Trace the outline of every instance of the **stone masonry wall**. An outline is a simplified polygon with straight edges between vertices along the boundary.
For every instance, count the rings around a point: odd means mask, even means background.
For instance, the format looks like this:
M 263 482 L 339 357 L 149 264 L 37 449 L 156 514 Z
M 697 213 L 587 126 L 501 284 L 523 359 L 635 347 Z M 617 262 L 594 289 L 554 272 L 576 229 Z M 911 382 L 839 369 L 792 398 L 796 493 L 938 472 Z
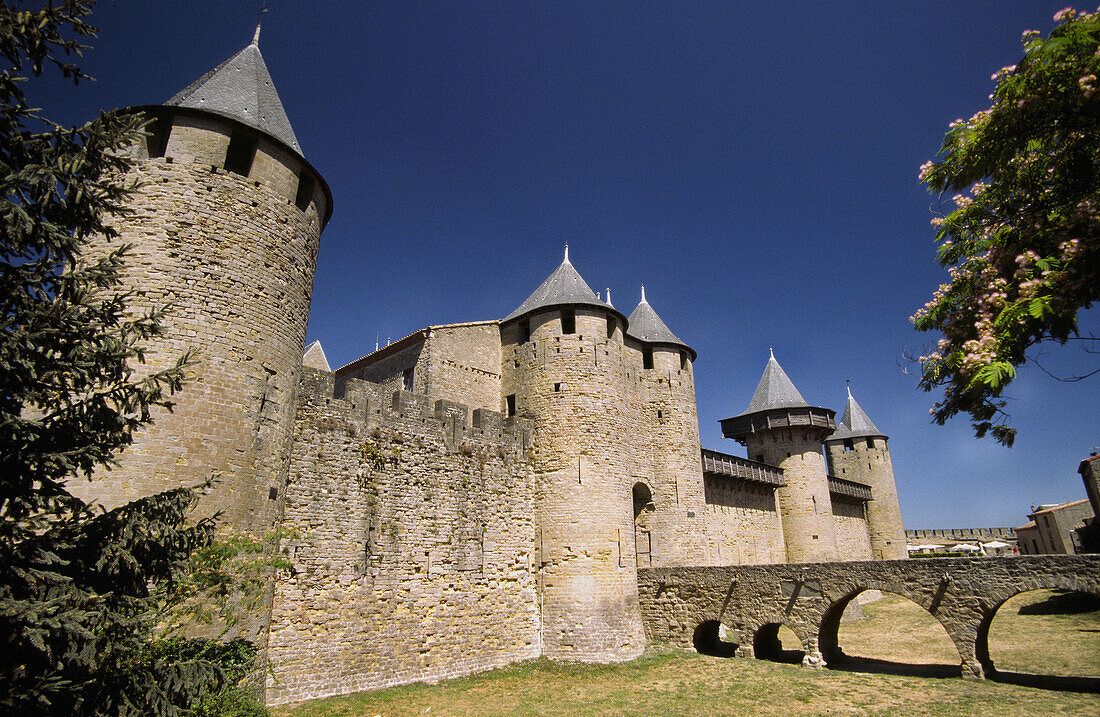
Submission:
M 503 360 L 502 392 L 514 396 L 517 414 L 530 417 L 535 427 L 534 467 L 539 534 L 543 628 L 543 654 L 553 658 L 603 662 L 633 659 L 645 648 L 638 608 L 632 488 L 647 473 L 635 461 L 631 445 L 644 427 L 637 414 L 642 402 L 636 378 L 641 366 L 624 356 L 619 331 L 609 340 L 606 314 L 598 309 L 577 309 L 574 334 L 563 334 L 559 310 L 552 309 L 531 316 L 529 340 L 519 344 L 515 321 L 502 327 Z
M 473 408 L 481 408 L 493 411 L 502 411 L 501 376 L 501 347 L 498 321 L 458 325 L 430 327 L 426 350 L 428 354 L 428 373 L 425 390 L 432 397 L 466 404 Z
M 404 390 L 404 372 L 409 369 L 414 370 L 412 391 L 423 393 L 427 393 L 428 362 L 425 353 L 425 338 L 402 339 L 409 342 L 406 346 L 385 347 L 379 350 L 377 358 L 370 360 L 359 360 L 335 371 L 337 395 L 343 395 L 345 380 L 356 379 L 381 385 L 388 392 Z
M 874 559 L 863 502 L 844 500 L 834 495 L 831 499 L 831 509 L 834 516 L 838 559 L 847 561 L 868 560 Z
M 867 504 L 866 519 L 872 553 L 875 559 L 903 559 L 908 557 L 905 534 L 887 439 L 880 437 L 852 438 L 852 448 L 846 448 L 843 441 L 826 441 L 825 448 L 829 463 L 837 477 L 870 485 L 873 499 Z
M 139 183 L 130 214 L 116 219 L 119 241 L 93 243 L 89 251 L 95 255 L 125 241 L 134 244 L 121 279 L 124 288 L 134 291 L 128 306 L 135 314 L 170 305 L 162 336 L 150 342 L 142 372 L 164 369 L 190 349 L 195 361 L 172 412 L 155 411 L 155 424 L 139 432 L 133 445 L 120 456 L 120 466 L 72 487 L 75 494 L 110 507 L 172 487 L 196 485 L 213 476 L 219 481 L 198 507 L 200 515 L 221 511 L 226 524 L 266 534 L 278 519 L 288 464 L 301 357 L 319 240 L 326 207 L 319 189 L 304 212 L 294 204 L 299 174 L 305 167 L 261 136 L 250 176 L 241 176 L 222 169 L 231 131 L 226 121 L 210 117 L 176 116 L 173 123 L 164 157 L 149 159 L 144 147 L 135 147 L 136 163 L 129 178 Z
M 722 565 L 764 564 L 782 562 L 787 559 L 782 525 L 776 505 L 775 487 L 734 478 L 708 475 L 706 479 L 706 499 L 707 533 L 709 541 L 709 565 Z
M 391 394 L 380 386 L 350 379 L 342 399 L 334 399 L 333 374 L 305 367 L 283 525 L 297 534 L 282 542 L 294 568 L 277 581 L 272 616 L 268 702 L 275 704 L 417 681 L 450 678 L 537 656 L 540 652 L 539 608 L 536 583 L 534 503 L 528 454 L 531 431 L 519 420 L 504 421 L 499 413 L 479 410 L 469 414 L 467 407 L 405 392 Z

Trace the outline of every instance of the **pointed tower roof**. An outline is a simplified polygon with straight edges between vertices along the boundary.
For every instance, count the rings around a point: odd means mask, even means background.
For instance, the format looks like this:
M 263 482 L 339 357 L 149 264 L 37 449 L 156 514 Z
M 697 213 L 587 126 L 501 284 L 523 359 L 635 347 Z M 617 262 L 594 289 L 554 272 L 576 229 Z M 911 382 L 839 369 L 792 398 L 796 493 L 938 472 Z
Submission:
M 770 409 L 794 407 L 805 407 L 809 405 L 804 399 L 770 351 L 770 357 L 765 369 L 748 407 L 742 415 Z
M 609 304 L 600 300 L 570 263 L 568 249 L 566 244 L 563 262 L 523 303 L 501 321 L 506 322 L 541 309 L 559 305 L 587 305 L 609 310 L 620 316 L 622 315 Z
M 666 344 L 682 347 L 691 353 L 693 362 L 696 357 L 694 350 L 671 332 L 667 326 L 647 301 L 644 285 L 641 289 L 641 300 L 628 318 L 628 328 L 627 335 L 638 340 L 649 343 Z
M 801 426 L 816 430 L 822 439 L 835 431 L 834 411 L 822 407 L 810 406 L 795 387 L 770 351 L 770 358 L 747 409 L 740 414 L 720 421 L 724 436 L 745 443 L 749 435 L 778 428 Z
M 885 434 L 881 432 L 858 403 L 854 400 L 849 387 L 847 403 L 842 420 L 835 433 L 829 437 L 828 441 L 840 440 L 861 437 L 879 437 L 888 438 Z
M 275 88 L 258 46 L 259 27 L 258 25 L 252 43 L 193 82 L 167 101 L 165 105 L 204 110 L 230 118 L 274 137 L 301 155 L 301 149 Z
M 320 341 L 313 341 L 306 349 L 303 355 L 302 364 L 304 367 L 308 367 L 325 371 L 331 371 L 330 367 L 322 347 Z

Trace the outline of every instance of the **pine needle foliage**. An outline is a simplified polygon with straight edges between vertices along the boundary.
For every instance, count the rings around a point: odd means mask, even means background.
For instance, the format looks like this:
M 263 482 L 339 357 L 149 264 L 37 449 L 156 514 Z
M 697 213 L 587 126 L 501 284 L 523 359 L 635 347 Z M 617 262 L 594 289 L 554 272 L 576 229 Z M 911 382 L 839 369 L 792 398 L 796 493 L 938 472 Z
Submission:
M 202 700 L 238 676 L 233 666 L 251 659 L 251 645 L 155 639 L 156 622 L 194 552 L 211 544 L 213 523 L 186 521 L 196 493 L 189 489 L 172 490 L 107 511 L 74 497 L 67 487 L 109 468 L 119 451 L 131 443 L 136 430 L 150 422 L 153 407 L 171 408 L 170 395 L 181 388 L 188 355 L 164 371 L 134 373 L 144 360 L 142 344 L 160 333 L 160 310 L 136 316 L 126 310 L 129 295 L 118 284 L 128 247 L 82 255 L 91 237 L 116 238 L 110 220 L 123 214 L 134 187 L 126 181 L 127 149 L 141 139 L 143 118 L 129 113 L 106 112 L 83 126 L 68 129 L 51 122 L 29 103 L 25 93 L 36 77 L 51 71 L 78 83 L 89 78 L 74 64 L 97 29 L 88 23 L 92 0 L 62 0 L 28 8 L 29 3 L 0 2 L 0 228 L 0 666 L 0 713 L 15 715 L 202 715 Z

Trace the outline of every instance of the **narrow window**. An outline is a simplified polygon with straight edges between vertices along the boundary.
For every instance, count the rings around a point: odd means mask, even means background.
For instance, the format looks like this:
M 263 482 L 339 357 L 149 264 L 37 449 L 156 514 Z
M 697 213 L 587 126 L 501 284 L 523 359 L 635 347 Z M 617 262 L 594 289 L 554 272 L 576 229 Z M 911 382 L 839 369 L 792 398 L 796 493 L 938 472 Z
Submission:
M 575 326 L 575 314 L 574 310 L 563 310 L 561 313 L 561 320 L 562 334 L 574 334 L 576 329 Z
M 607 319 L 607 338 L 612 339 L 615 333 L 616 323 L 614 317 L 608 316 Z
M 663 411 L 659 409 L 658 409 L 657 413 L 657 417 L 659 420 L 663 418 Z
M 527 319 L 519 322 L 517 327 L 518 337 L 518 344 L 524 344 L 530 340 L 530 323 Z
M 688 359 L 688 355 L 686 351 L 681 351 L 680 356 L 681 370 L 687 370 L 688 365 L 689 361 Z
M 648 347 L 644 347 L 642 356 L 643 362 L 643 369 L 651 369 L 654 367 L 653 358 L 653 353 L 652 349 Z
M 845 439 L 843 443 L 844 449 L 845 451 L 849 451 L 853 449 L 854 445 L 852 439 Z
M 554 383 L 554 391 L 556 392 L 560 392 L 561 390 L 561 383 Z
M 402 381 L 403 389 L 407 391 L 412 391 L 414 383 L 414 368 L 409 368 L 404 371 Z
M 146 128 L 146 139 L 148 154 L 149 158 L 156 158 L 163 157 L 165 153 L 171 129 L 171 117 L 164 116 L 158 118 L 149 124 Z
M 254 158 L 257 145 L 257 138 L 234 131 L 227 149 L 224 165 L 225 170 L 247 177 L 249 174 Z
M 866 444 L 868 448 L 874 448 L 874 439 L 872 438 L 867 438 L 866 440 Z
M 516 414 L 516 398 L 515 394 L 506 396 L 506 413 L 508 417 L 514 417 Z
M 296 196 L 295 203 L 300 210 L 305 211 L 308 207 L 313 197 L 315 185 L 313 177 L 303 171 L 300 175 Z

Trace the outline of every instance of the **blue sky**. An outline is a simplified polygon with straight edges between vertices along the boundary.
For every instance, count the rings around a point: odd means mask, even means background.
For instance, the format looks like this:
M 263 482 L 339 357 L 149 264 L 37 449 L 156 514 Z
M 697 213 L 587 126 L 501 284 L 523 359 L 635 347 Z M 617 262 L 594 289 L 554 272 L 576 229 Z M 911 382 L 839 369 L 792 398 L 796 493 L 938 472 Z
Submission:
M 304 152 L 331 185 L 336 209 L 322 240 L 307 341 L 320 339 L 334 367 L 427 325 L 497 318 L 508 314 L 558 265 L 566 241 L 574 265 L 595 291 L 610 287 L 615 305 L 629 315 L 644 283 L 649 301 L 673 331 L 699 352 L 695 375 L 703 446 L 743 455 L 740 445 L 720 437 L 718 421 L 746 408 L 771 348 L 807 401 L 842 411 L 846 384 L 890 441 L 905 524 L 911 528 L 1020 525 L 1031 505 L 1085 497 L 1076 466 L 1098 444 L 1097 381 L 1065 385 L 1027 368 L 1007 393 L 1019 437 L 1013 449 L 974 439 L 965 419 L 938 428 L 928 421 L 933 395 L 921 393 L 906 354 L 920 353 L 934 338 L 914 332 L 908 320 L 942 280 L 929 224 L 938 203 L 917 181 L 918 166 L 935 155 L 949 122 L 987 106 L 994 71 L 1019 59 L 1022 30 L 1048 31 L 1065 0 L 895 3 L 605 2 L 512 2 L 391 0 L 294 3 L 270 0 L 259 44 Z M 102 32 L 82 66 L 99 81 L 72 88 L 42 81 L 30 97 L 50 115 L 68 123 L 84 121 L 100 108 L 159 103 L 250 42 L 259 2 L 104 2 L 93 15 Z M 1078 350 L 1052 347 L 1041 354 L 1050 369 L 1081 373 L 1090 361 Z M 1083 328 L 1100 334 L 1096 309 L 1084 316 Z

